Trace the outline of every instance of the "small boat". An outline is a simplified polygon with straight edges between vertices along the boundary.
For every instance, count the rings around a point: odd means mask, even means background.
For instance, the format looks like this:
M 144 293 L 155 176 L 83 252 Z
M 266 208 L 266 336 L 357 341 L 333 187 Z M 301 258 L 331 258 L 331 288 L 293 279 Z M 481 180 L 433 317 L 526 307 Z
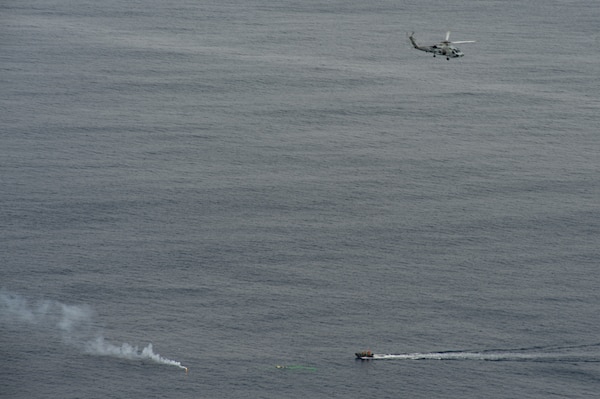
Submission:
M 365 350 L 367 351 L 356 352 L 355 355 L 357 359 L 366 360 L 373 358 L 373 352 L 369 351 L 371 350 Z

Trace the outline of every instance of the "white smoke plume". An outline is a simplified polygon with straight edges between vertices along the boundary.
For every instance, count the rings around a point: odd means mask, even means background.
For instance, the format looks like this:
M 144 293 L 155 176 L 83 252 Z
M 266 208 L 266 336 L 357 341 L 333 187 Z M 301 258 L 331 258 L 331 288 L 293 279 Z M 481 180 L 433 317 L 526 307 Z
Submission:
M 127 343 L 124 343 L 120 346 L 115 345 L 105 341 L 103 337 L 99 336 L 94 340 L 86 343 L 86 351 L 92 354 L 106 356 L 110 356 L 134 360 L 150 360 L 158 363 L 176 366 L 182 369 L 187 370 L 180 362 L 165 358 L 153 352 L 153 345 L 150 343 L 140 351 L 137 346 L 133 346 Z
M 93 310 L 87 305 L 69 305 L 56 301 L 45 300 L 32 303 L 22 296 L 8 292 L 2 289 L 0 293 L 0 324 L 16 324 L 23 323 L 43 329 L 60 337 L 65 344 L 77 347 L 86 353 L 94 355 L 114 357 L 133 360 L 147 360 L 162 364 L 175 366 L 187 371 L 186 367 L 179 362 L 165 358 L 154 352 L 151 343 L 142 349 L 124 342 L 119 346 L 106 341 L 102 335 L 100 327 L 94 323 Z

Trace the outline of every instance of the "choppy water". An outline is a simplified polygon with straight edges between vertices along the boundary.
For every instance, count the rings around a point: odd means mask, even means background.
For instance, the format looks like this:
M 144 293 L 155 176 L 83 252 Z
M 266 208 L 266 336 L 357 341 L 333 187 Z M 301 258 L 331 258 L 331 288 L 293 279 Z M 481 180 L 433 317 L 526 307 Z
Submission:
M 375 1 L 131 1 L 9 1 L 0 5 L 0 343 L 0 396 L 15 398 L 177 397 L 190 398 L 410 397 L 518 398 L 589 397 L 600 390 L 600 278 L 598 268 L 600 233 L 599 95 L 600 57 L 597 53 L 599 9 L 595 1 Z M 454 40 L 478 40 L 461 46 L 466 57 L 450 61 L 411 49 L 405 33 L 414 31 L 423 45 L 438 42 L 450 28 Z M 388 360 L 354 361 L 354 352 L 369 348 Z

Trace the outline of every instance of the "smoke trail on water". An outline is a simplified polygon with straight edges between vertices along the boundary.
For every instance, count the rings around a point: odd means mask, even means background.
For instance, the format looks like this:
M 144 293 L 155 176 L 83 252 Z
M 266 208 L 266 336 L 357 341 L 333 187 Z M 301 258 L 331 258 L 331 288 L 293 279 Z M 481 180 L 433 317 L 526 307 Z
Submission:
M 179 362 L 165 358 L 156 353 L 154 353 L 152 344 L 150 343 L 140 351 L 137 346 L 133 346 L 127 343 L 123 343 L 120 347 L 107 342 L 100 336 L 94 340 L 86 343 L 86 352 L 91 354 L 103 356 L 109 356 L 133 360 L 150 360 L 162 364 L 176 366 L 187 371 L 187 368 Z
M 28 300 L 21 296 L 0 290 L 0 324 L 16 325 L 25 323 L 30 326 L 36 326 L 49 334 L 57 336 L 66 344 L 79 348 L 85 352 L 94 355 L 115 357 L 132 360 L 148 360 L 156 363 L 174 366 L 183 369 L 187 372 L 187 368 L 177 361 L 165 358 L 154 352 L 151 343 L 140 350 L 135 346 L 125 343 L 118 346 L 106 341 L 101 333 L 101 328 L 94 323 L 93 312 L 90 307 L 64 304 L 57 301 L 40 301 L 31 305 Z

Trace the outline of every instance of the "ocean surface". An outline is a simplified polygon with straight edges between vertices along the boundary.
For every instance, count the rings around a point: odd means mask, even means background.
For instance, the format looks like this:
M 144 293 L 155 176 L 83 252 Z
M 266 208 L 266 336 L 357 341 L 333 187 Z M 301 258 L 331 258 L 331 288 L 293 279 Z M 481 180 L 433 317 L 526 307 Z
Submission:
M 0 6 L 0 398 L 579 398 L 597 396 L 600 388 L 600 58 L 598 50 L 600 11 L 597 0 L 374 1 L 344 0 L 145 0 L 6 0 Z M 449 61 L 412 49 L 406 35 L 412 31 L 423 46 L 440 42 L 448 29 L 453 40 L 477 40 L 460 46 L 466 57 Z M 354 360 L 354 352 L 371 349 L 378 360 Z

